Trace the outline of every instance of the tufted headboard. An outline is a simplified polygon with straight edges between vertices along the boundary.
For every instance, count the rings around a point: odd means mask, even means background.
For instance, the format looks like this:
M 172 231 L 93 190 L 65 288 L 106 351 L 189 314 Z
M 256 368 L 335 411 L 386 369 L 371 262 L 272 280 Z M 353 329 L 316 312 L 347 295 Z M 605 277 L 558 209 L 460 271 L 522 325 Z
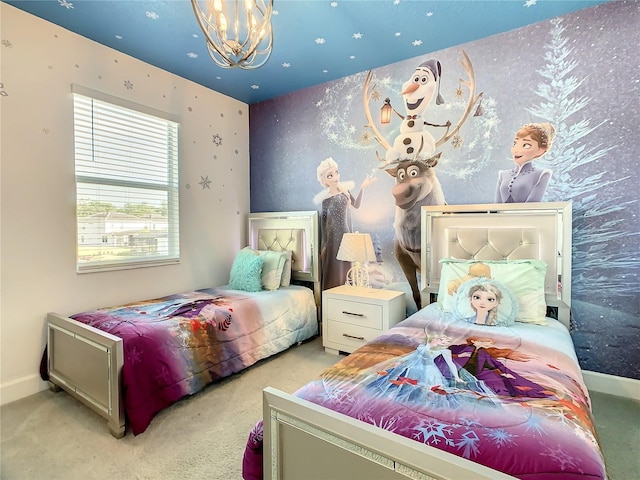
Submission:
M 251 248 L 261 250 L 292 251 L 292 279 L 304 282 L 313 283 L 313 287 L 317 305 L 320 305 L 320 278 L 318 256 L 319 235 L 318 230 L 318 211 L 293 211 L 289 212 L 273 212 L 253 213 L 249 214 L 248 237 L 248 242 Z
M 548 266 L 545 281 L 545 292 L 547 305 L 558 309 L 558 319 L 569 326 L 571 299 L 571 287 L 572 211 L 570 202 L 458 205 L 422 207 L 422 246 L 421 265 L 422 279 L 421 288 L 423 305 L 428 304 L 432 294 L 438 294 L 441 268 L 440 259 L 450 257 L 461 259 L 494 260 L 536 259 L 544 261 Z

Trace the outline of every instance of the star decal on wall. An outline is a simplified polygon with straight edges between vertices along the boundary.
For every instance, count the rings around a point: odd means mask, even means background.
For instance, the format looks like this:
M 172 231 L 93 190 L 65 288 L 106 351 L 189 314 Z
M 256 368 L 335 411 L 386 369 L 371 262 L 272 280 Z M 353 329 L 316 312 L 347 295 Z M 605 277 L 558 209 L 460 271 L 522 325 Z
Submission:
M 219 134 L 215 134 L 212 138 L 213 143 L 217 146 L 221 146 L 222 144 L 222 139 L 220 135 Z
M 205 189 L 210 189 L 211 180 L 209 180 L 208 175 L 204 177 L 202 176 L 201 175 L 201 180 L 199 183 L 202 187 L 203 191 Z

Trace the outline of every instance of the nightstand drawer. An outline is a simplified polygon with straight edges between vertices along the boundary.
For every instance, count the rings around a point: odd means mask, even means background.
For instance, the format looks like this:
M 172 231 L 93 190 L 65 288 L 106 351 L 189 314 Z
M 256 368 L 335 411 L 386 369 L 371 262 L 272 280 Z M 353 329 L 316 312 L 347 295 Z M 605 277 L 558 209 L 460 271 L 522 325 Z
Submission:
M 327 326 L 327 339 L 329 343 L 333 345 L 339 350 L 351 352 L 373 339 L 381 334 L 380 330 L 356 325 L 337 322 L 330 322 Z M 337 348 L 337 346 L 342 346 L 342 348 Z
M 329 298 L 327 304 L 327 318 L 332 321 L 340 322 L 381 330 L 383 321 L 383 307 L 379 305 L 365 303 L 352 300 L 347 301 L 333 298 Z

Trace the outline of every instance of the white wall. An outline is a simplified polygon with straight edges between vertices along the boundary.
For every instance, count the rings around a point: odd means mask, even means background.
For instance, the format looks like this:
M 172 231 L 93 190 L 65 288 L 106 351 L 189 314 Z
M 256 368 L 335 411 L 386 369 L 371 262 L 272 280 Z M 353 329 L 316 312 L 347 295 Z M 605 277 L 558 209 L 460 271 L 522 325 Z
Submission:
M 115 51 L 0 2 L 1 32 L 2 39 L 0 77 L 4 94 L 0 98 L 1 211 L 0 396 L 2 405 L 37 392 L 47 386 L 39 378 L 39 365 L 45 343 L 45 318 L 48 310 L 68 315 L 86 310 L 226 283 L 235 252 L 245 244 L 247 215 L 249 208 L 249 122 L 247 105 Z M 181 261 L 180 265 L 78 275 L 75 268 L 76 235 L 72 98 L 69 87 L 73 83 L 180 116 L 180 163 Z M 199 183 L 204 176 L 211 180 L 210 188 L 205 188 Z M 213 141 L 214 137 L 223 140 L 219 146 Z

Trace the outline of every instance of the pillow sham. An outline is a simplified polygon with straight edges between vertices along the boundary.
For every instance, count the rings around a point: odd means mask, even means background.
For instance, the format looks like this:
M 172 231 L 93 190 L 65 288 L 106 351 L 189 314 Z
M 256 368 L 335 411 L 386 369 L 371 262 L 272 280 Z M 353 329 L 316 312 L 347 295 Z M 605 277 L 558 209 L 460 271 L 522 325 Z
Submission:
M 284 252 L 286 256 L 286 260 L 284 266 L 281 279 L 280 286 L 283 287 L 289 286 L 291 282 L 292 264 L 292 253 L 294 253 L 291 250 Z
M 262 285 L 265 290 L 275 291 L 281 286 L 282 278 L 285 272 L 287 257 L 287 252 L 267 250 L 255 250 L 248 246 L 242 250 L 251 250 L 254 254 L 262 256 L 264 261 L 261 275 Z M 289 283 L 290 281 L 290 271 L 289 273 Z
M 286 254 L 282 252 L 266 250 L 258 250 L 257 252 L 262 258 L 263 256 L 264 263 L 261 276 L 263 288 L 270 291 L 277 290 L 280 286 L 282 276 L 286 260 Z
M 456 319 L 480 325 L 497 326 L 510 326 L 514 324 L 518 311 L 518 301 L 510 290 L 503 284 L 495 280 L 484 277 L 479 277 L 467 281 L 461 284 L 454 297 L 453 308 L 453 313 Z
M 547 267 L 545 262 L 538 260 L 508 260 L 498 261 L 463 260 L 452 258 L 446 258 L 439 261 L 442 265 L 440 284 L 437 302 L 442 310 L 449 312 L 453 311 L 454 297 L 461 285 L 468 280 L 476 278 L 487 278 L 497 280 L 511 291 L 518 302 L 518 312 L 515 318 L 517 322 L 531 323 L 546 325 L 546 307 L 544 283 Z
M 264 261 L 263 257 L 252 250 L 244 248 L 238 252 L 231 267 L 229 285 L 230 289 L 252 292 L 262 291 L 262 282 L 261 277 Z

